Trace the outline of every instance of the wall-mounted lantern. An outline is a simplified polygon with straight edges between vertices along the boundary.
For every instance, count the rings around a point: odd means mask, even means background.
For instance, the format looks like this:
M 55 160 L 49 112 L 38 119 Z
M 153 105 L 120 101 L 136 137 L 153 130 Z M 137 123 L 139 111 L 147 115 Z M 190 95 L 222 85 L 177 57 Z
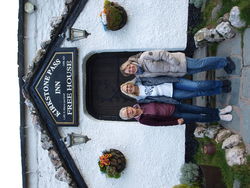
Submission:
M 26 2 L 24 6 L 24 8 L 25 12 L 29 14 L 33 13 L 36 9 L 35 5 L 34 5 L 30 2 Z
M 70 146 L 78 145 L 83 143 L 87 143 L 90 139 L 91 141 L 91 139 L 84 135 L 73 133 L 69 134 L 67 134 L 67 136 L 63 138 L 63 141 L 67 147 L 72 147 Z
M 86 38 L 89 37 L 87 36 L 91 34 L 89 33 L 85 30 L 83 30 L 72 28 L 68 28 L 66 34 L 67 40 L 69 41 L 73 41 L 71 42 Z

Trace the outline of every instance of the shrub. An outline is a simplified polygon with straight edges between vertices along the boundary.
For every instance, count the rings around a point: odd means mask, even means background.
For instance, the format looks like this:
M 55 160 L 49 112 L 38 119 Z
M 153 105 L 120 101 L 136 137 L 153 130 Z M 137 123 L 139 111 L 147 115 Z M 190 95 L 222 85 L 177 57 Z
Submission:
M 195 185 L 197 182 L 198 184 L 199 178 L 199 169 L 198 165 L 197 165 L 193 163 L 186 163 L 182 166 L 181 171 L 181 176 L 180 181 L 182 184 L 186 184 L 190 186 Z

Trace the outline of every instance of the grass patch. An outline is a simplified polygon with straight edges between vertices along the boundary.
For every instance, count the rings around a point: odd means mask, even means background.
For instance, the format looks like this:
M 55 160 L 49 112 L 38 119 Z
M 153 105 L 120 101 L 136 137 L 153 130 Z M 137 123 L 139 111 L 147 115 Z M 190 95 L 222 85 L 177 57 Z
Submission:
M 232 188 L 234 180 L 237 179 L 241 184 L 241 188 L 250 188 L 250 156 L 247 156 L 247 164 L 245 165 L 236 165 L 232 167 L 228 166 L 225 157 L 225 150 L 221 149 L 222 143 L 218 144 L 213 140 L 209 138 L 205 137 L 207 138 L 197 138 L 195 139 L 199 142 L 199 146 L 197 151 L 194 157 L 196 163 L 200 165 L 207 165 L 219 167 L 221 171 L 223 178 L 224 183 L 226 184 L 227 188 Z M 216 145 L 216 153 L 213 155 L 204 155 L 202 151 L 202 148 L 205 143 L 212 143 Z
M 197 138 L 199 145 L 198 150 L 194 157 L 197 164 L 203 165 L 207 165 L 219 167 L 221 170 L 224 182 L 228 188 L 232 188 L 233 186 L 234 176 L 233 169 L 229 166 L 227 164 L 225 157 L 225 152 L 221 147 L 222 144 L 215 144 L 217 143 L 213 140 L 208 138 Z M 213 155 L 204 155 L 202 151 L 202 146 L 207 143 L 210 143 L 208 142 L 214 143 L 216 146 L 216 153 Z
M 241 19 L 245 20 L 248 26 L 249 24 L 250 26 L 250 1 L 248 0 L 241 0 L 240 4 L 239 2 L 239 7 L 241 12 L 240 15 Z
M 217 50 L 219 43 L 214 42 L 214 43 L 209 44 L 208 49 L 209 55 L 212 56 L 216 56 Z

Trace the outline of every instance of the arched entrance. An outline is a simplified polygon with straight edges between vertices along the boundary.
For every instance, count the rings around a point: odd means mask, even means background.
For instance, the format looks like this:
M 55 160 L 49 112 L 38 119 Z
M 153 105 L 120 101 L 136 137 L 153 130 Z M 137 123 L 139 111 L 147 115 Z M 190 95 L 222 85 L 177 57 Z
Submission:
M 120 65 L 124 62 L 131 56 L 140 52 L 111 52 L 107 53 L 101 53 L 95 54 L 89 58 L 86 64 L 86 73 L 87 77 L 86 90 L 86 106 L 87 110 L 91 115 L 97 119 L 104 120 L 121 120 L 119 117 L 119 112 L 120 108 L 128 105 L 132 105 L 136 103 L 136 101 L 123 95 L 120 91 L 120 85 L 125 82 L 129 80 L 133 79 L 133 76 L 129 77 L 125 77 L 120 73 L 119 69 Z

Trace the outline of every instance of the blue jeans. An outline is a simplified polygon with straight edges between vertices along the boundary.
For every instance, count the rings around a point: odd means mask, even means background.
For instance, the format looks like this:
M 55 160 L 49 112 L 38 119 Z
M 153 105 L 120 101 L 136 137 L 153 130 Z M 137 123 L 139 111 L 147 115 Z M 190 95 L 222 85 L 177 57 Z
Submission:
M 221 88 L 223 84 L 222 81 L 216 80 L 196 81 L 194 81 L 182 78 L 179 78 L 179 82 L 174 82 L 173 85 L 173 98 L 178 100 L 182 99 L 186 99 L 195 97 L 200 96 L 210 96 L 220 94 L 222 90 Z
M 185 104 L 177 104 L 176 107 L 175 112 L 171 115 L 174 117 L 178 118 L 182 118 L 184 119 L 184 123 L 203 122 L 215 122 L 220 120 L 219 115 L 219 110 L 215 108 L 202 107 L 193 105 Z
M 226 57 L 208 57 L 199 59 L 195 59 L 187 57 L 186 59 L 187 61 L 187 74 L 192 74 L 205 71 L 217 69 L 223 68 L 227 65 L 228 61 L 227 61 Z

